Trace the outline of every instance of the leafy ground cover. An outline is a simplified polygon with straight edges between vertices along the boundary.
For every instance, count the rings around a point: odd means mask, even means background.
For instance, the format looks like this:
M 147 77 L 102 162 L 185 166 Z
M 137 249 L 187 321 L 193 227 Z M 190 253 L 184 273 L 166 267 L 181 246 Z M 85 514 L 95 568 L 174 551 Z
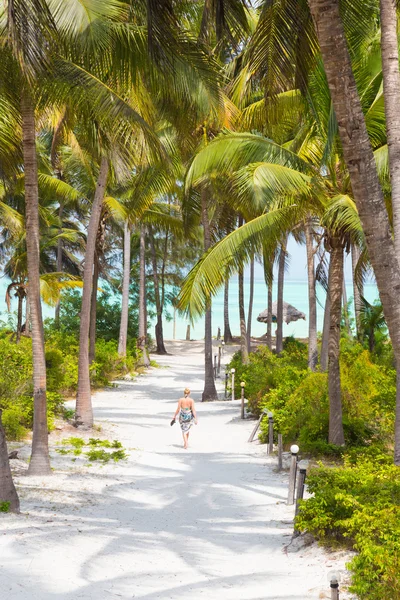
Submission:
M 400 468 L 393 465 L 393 435 L 395 414 L 396 376 L 390 344 L 385 341 L 373 354 L 362 344 L 343 337 L 341 341 L 341 356 L 340 361 L 344 425 L 346 442 L 345 448 L 328 444 L 329 403 L 327 374 L 323 372 L 311 372 L 307 367 L 307 347 L 291 338 L 286 341 L 284 350 L 279 357 L 264 347 L 251 354 L 248 365 L 242 365 L 240 353 L 234 356 L 228 368 L 235 368 L 238 389 L 241 381 L 245 381 L 249 410 L 258 415 L 264 407 L 274 413 L 275 432 L 283 433 L 284 444 L 298 443 L 302 452 L 325 460 L 310 470 L 307 481 L 310 498 L 303 502 L 297 520 L 297 530 L 310 532 L 325 544 L 335 547 L 341 545 L 355 549 L 358 553 L 348 566 L 352 574 L 352 590 L 361 600 L 400 600 Z M 260 438 L 263 442 L 267 441 L 268 419 L 263 419 Z
M 63 440 L 60 447 L 55 450 L 62 455 L 66 455 L 70 454 L 76 457 L 83 454 L 87 459 L 90 462 L 98 461 L 104 463 L 111 461 L 117 462 L 126 459 L 128 456 L 121 443 L 117 440 L 110 441 L 108 440 L 101 440 L 97 438 L 91 438 L 86 442 L 83 438 L 75 437 L 71 437 Z
M 19 344 L 15 344 L 4 330 L 0 335 L 0 406 L 3 410 L 2 419 L 8 440 L 21 440 L 32 426 L 33 420 L 32 353 L 30 338 L 22 337 Z M 46 333 L 47 392 L 48 408 L 48 424 L 49 430 L 53 429 L 55 416 L 69 417 L 64 408 L 64 398 L 72 395 L 76 392 L 78 377 L 78 354 L 79 346 L 76 336 L 67 332 L 51 330 Z M 96 343 L 96 359 L 91 366 L 91 383 L 94 388 L 104 387 L 115 377 L 134 369 L 138 359 L 138 351 L 132 343 L 129 347 L 126 360 L 122 359 L 117 353 L 117 341 L 99 338 Z

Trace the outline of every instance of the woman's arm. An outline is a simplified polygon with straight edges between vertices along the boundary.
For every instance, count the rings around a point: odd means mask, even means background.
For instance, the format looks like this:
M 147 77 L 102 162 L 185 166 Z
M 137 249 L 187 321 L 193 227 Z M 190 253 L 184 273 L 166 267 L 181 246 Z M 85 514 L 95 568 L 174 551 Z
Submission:
M 195 407 L 195 403 L 193 399 L 192 400 L 192 408 L 191 406 L 192 413 L 194 417 L 195 422 L 197 425 L 197 415 Z
M 180 410 L 181 406 L 181 399 L 179 399 L 178 402 L 177 408 L 176 410 L 173 418 L 176 419 L 177 416 Z

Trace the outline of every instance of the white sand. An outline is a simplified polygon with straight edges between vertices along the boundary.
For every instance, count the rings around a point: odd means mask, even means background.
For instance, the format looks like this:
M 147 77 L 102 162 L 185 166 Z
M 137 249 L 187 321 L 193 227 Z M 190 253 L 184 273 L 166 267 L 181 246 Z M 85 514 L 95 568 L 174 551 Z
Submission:
M 276 459 L 266 457 L 266 446 L 246 443 L 255 421 L 240 421 L 238 401 L 197 404 L 199 425 L 192 430 L 190 450 L 182 450 L 179 424 L 169 426 L 177 398 L 187 384 L 191 387 L 193 397 L 200 400 L 203 383 L 203 356 L 201 342 L 168 344 L 175 355 L 155 358 L 161 366 L 131 382 L 124 382 L 118 388 L 97 393 L 94 398 L 95 420 L 103 426 L 102 436 L 119 439 L 129 450 L 129 460 L 118 464 L 88 467 L 80 457 L 73 463 L 70 456 L 61 456 L 53 450 L 58 436 L 81 435 L 70 431 L 51 436 L 54 476 L 49 478 L 28 478 L 22 475 L 16 476 L 21 502 L 22 515 L 0 515 L 0 596 L 2 600 L 89 600 L 118 599 L 297 600 L 330 598 L 328 575 L 333 569 L 344 573 L 346 553 L 327 553 L 315 544 L 296 553 L 285 552 L 285 546 L 291 542 L 293 507 L 285 506 L 288 475 L 275 473 Z M 343 591 L 341 600 L 351 598 Z M 21 455 L 30 455 L 25 447 Z

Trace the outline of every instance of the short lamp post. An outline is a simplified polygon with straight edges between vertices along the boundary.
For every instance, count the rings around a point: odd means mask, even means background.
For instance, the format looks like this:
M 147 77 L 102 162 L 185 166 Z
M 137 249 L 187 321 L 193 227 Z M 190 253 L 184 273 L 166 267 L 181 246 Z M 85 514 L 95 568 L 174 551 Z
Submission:
M 330 581 L 331 595 L 331 600 L 339 600 L 339 576 L 335 573 L 331 573 L 329 576 Z
M 291 458 L 289 478 L 289 486 L 287 504 L 290 505 L 294 505 L 294 498 L 296 478 L 297 464 L 297 458 L 299 450 L 298 446 L 294 444 L 290 447 L 291 454 Z
M 232 396 L 232 400 L 235 400 L 235 391 L 234 387 L 235 383 L 235 370 L 233 367 L 231 370 L 231 380 Z
M 223 340 L 221 343 L 221 353 L 223 357 L 224 354 L 224 349 L 225 343 Z
M 244 381 L 243 381 L 240 383 L 241 387 L 241 419 L 243 420 L 245 417 L 245 385 L 246 385 Z
M 269 430 L 269 440 L 268 453 L 271 454 L 273 453 L 273 449 L 274 429 L 274 423 L 273 414 L 272 412 L 268 412 Z

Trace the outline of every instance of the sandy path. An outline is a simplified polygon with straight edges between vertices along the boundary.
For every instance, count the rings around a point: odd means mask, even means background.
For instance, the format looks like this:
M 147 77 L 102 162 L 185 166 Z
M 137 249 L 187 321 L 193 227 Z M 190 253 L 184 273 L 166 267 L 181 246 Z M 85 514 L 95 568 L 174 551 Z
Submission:
M 161 366 L 132 382 L 126 382 L 116 389 L 98 393 L 94 400 L 96 421 L 131 450 L 129 460 L 122 464 L 89 468 L 65 462 L 69 458 L 53 455 L 58 474 L 48 479 L 17 477 L 22 503 L 22 516 L 4 515 L 0 516 L 0 589 L 3 600 L 155 599 L 292 600 L 328 598 L 327 573 L 335 568 L 344 569 L 344 555 L 328 555 L 315 546 L 293 554 L 284 552 L 284 545 L 289 543 L 292 526 L 293 507 L 286 507 L 287 474 L 279 475 L 272 470 L 276 460 L 265 457 L 265 447 L 246 442 L 254 422 L 239 421 L 239 403 L 225 402 L 198 405 L 199 426 L 192 430 L 191 449 L 182 450 L 179 425 L 169 426 L 176 399 L 187 384 L 191 387 L 193 398 L 198 399 L 202 390 L 203 360 L 200 343 L 175 345 L 175 355 L 156 359 Z

